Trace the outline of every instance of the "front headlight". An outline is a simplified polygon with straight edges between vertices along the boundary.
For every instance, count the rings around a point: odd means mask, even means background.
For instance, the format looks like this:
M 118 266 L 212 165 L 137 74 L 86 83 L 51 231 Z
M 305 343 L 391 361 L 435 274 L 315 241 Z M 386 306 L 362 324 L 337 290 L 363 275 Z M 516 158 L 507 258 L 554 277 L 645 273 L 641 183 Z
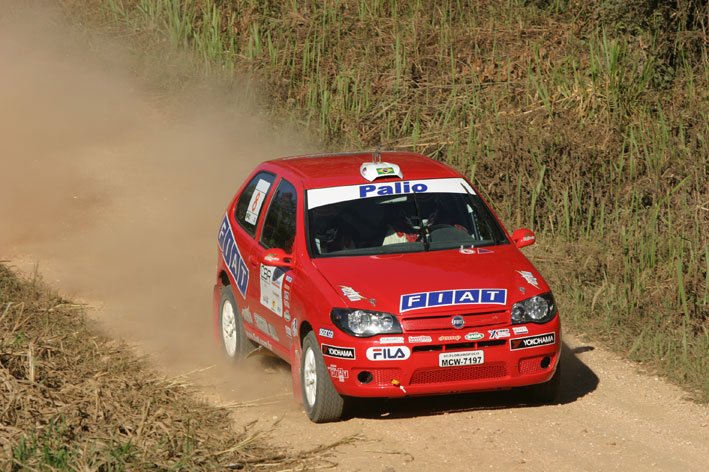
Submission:
M 537 323 L 545 323 L 551 320 L 556 313 L 556 308 L 554 299 L 551 293 L 547 293 L 538 295 L 514 304 L 511 311 L 512 323 L 517 324 L 530 322 Z
M 331 313 L 331 319 L 335 325 L 343 331 L 354 336 L 361 337 L 369 337 L 380 334 L 402 333 L 401 326 L 397 318 L 393 315 L 388 313 L 378 312 L 356 309 L 346 309 L 334 308 Z

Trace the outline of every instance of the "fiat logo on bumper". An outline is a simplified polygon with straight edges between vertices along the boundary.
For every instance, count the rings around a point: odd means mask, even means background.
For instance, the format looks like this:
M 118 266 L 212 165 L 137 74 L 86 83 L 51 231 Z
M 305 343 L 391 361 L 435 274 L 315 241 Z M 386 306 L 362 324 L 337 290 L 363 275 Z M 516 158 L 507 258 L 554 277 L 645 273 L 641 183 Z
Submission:
M 458 315 L 454 316 L 451 320 L 452 326 L 456 329 L 460 329 L 464 327 L 465 321 L 463 317 Z

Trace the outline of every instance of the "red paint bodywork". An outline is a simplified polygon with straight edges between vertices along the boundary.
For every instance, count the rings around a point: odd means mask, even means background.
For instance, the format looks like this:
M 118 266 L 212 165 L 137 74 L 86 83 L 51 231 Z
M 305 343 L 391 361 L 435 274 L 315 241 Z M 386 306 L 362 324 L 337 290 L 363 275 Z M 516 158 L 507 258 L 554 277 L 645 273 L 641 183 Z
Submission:
M 276 329 L 276 338 L 246 320 L 242 321 L 248 336 L 290 363 L 292 367 L 295 395 L 300 397 L 299 374 L 301 341 L 310 329 L 314 331 L 320 343 L 355 349 L 356 359 L 323 357 L 331 371 L 333 384 L 340 394 L 358 397 L 392 397 L 503 389 L 546 382 L 553 376 L 558 365 L 561 343 L 559 314 L 545 324 L 511 325 L 510 310 L 513 303 L 550 290 L 543 278 L 506 233 L 510 243 L 486 248 L 486 253 L 462 254 L 458 249 L 393 255 L 311 258 L 307 249 L 305 230 L 306 211 L 305 191 L 313 188 L 368 184 L 359 173 L 360 164 L 373 161 L 371 152 L 285 158 L 264 162 L 255 169 L 238 191 L 226 211 L 238 246 L 250 273 L 246 297 L 233 290 L 240 312 L 247 306 L 251 314 L 259 314 Z M 281 178 L 287 179 L 297 190 L 296 236 L 287 273 L 291 278 L 289 294 L 291 321 L 287 321 L 259 304 L 259 265 L 266 250 L 258 241 L 271 198 Z M 399 313 L 401 294 L 476 287 L 507 288 L 507 304 L 501 305 L 447 306 Z M 358 338 L 341 331 L 330 320 L 331 308 L 360 308 L 396 314 L 405 333 Z M 260 170 L 276 174 L 260 214 L 254 239 L 234 221 L 234 207 L 243 188 Z M 462 177 L 458 172 L 438 162 L 414 153 L 382 152 L 382 160 L 399 165 L 404 174 L 404 180 Z M 464 367 L 438 367 L 440 352 L 484 350 L 484 364 Z M 407 360 L 367 360 L 366 350 L 374 346 L 406 346 L 413 352 Z M 233 287 L 235 283 L 219 250 L 214 291 L 215 335 L 219 338 L 219 294 L 225 276 Z M 509 340 L 554 332 L 555 344 L 512 350 Z M 365 298 L 359 301 L 351 301 L 343 295 L 340 286 L 352 287 Z M 466 327 L 455 330 L 449 319 L 458 314 L 465 315 Z M 490 330 L 510 329 L 510 337 L 490 339 Z M 538 287 L 533 287 L 517 271 L 528 271 L 536 278 Z M 372 373 L 372 381 L 364 384 L 357 379 L 362 370 Z M 403 337 L 403 343 L 381 344 L 380 338 Z M 431 336 L 431 342 L 409 342 L 409 336 Z M 474 332 L 484 334 L 482 340 L 466 340 L 464 335 Z M 513 326 L 528 329 L 526 334 L 513 334 Z M 320 328 L 332 333 L 332 338 L 321 336 Z M 533 237 L 533 232 L 526 230 L 516 235 Z M 289 334 L 286 328 L 293 326 L 293 318 L 297 329 Z M 439 337 L 457 337 L 461 339 L 439 341 Z M 398 176 L 375 181 L 398 181 Z

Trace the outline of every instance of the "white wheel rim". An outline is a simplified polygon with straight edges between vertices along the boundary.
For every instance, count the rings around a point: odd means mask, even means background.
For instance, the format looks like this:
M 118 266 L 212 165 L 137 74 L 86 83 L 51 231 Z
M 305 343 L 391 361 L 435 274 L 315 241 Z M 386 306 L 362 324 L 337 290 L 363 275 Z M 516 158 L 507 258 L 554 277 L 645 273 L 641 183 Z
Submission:
M 237 337 L 236 332 L 236 320 L 233 305 L 229 300 L 225 300 L 222 306 L 221 315 L 221 319 L 222 337 L 226 353 L 230 357 L 234 357 L 236 352 Z
M 310 407 L 314 405 L 316 397 L 317 379 L 316 363 L 314 351 L 310 347 L 306 350 L 305 355 L 303 369 L 303 383 L 307 402 Z

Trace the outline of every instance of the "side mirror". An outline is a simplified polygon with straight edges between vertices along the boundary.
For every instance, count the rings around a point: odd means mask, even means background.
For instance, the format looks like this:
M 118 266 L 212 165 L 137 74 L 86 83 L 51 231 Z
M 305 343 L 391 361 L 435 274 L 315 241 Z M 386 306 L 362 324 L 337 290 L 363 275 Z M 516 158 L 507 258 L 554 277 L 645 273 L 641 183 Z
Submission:
M 273 249 L 268 249 L 263 252 L 260 259 L 261 263 L 271 266 L 290 268 L 293 266 L 292 257 L 291 255 L 286 253 L 283 249 L 277 248 L 271 248 Z
M 525 228 L 521 228 L 514 231 L 511 237 L 513 242 L 516 246 L 518 248 L 529 246 L 535 243 L 536 237 L 534 233 L 529 229 Z

